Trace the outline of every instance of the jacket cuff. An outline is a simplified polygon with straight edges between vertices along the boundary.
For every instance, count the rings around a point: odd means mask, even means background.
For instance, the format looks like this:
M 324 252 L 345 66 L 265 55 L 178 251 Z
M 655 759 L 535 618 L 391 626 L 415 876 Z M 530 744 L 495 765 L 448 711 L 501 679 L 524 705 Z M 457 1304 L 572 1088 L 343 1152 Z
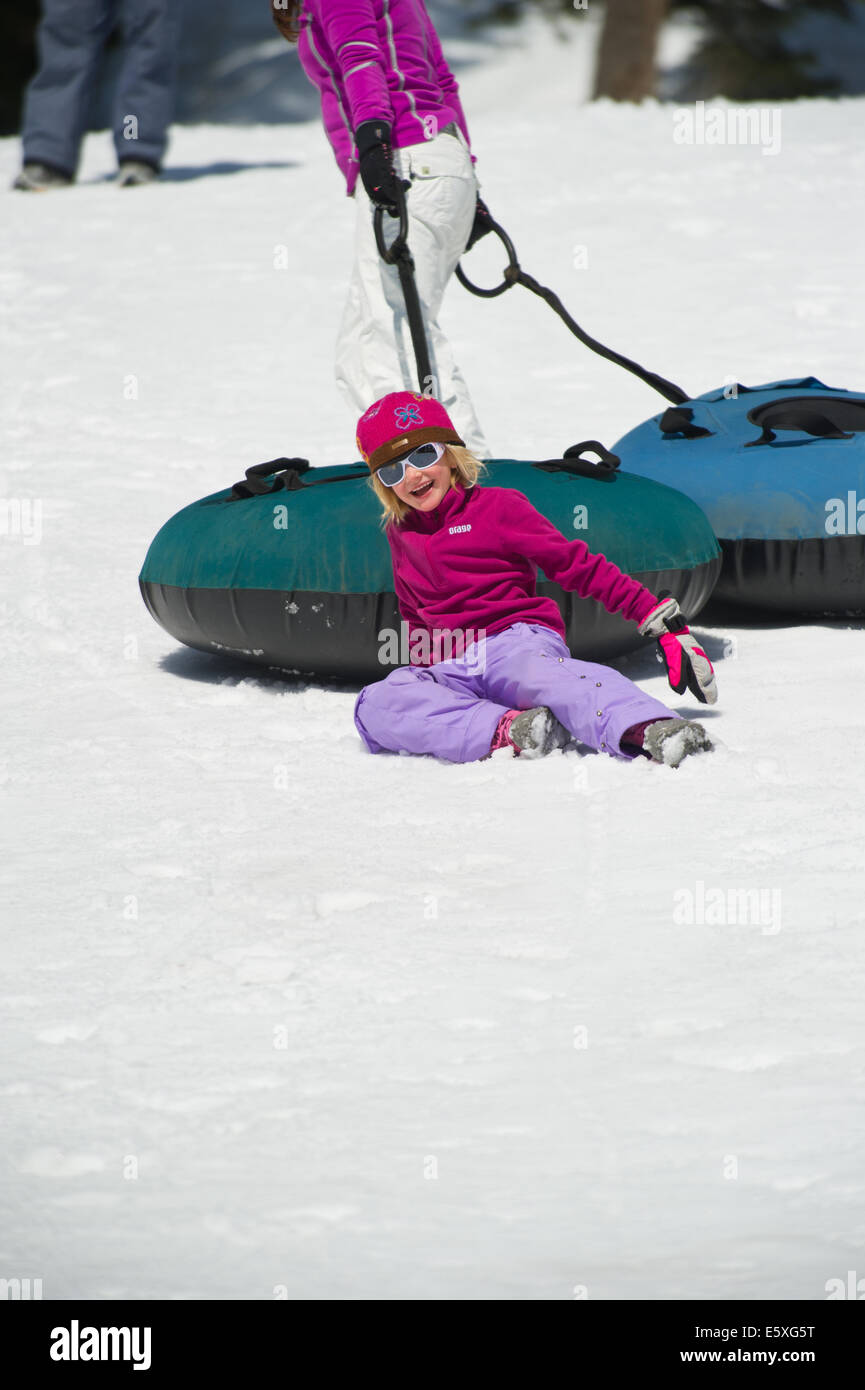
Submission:
M 677 616 L 680 611 L 676 600 L 671 596 L 661 601 L 654 600 L 654 605 L 639 624 L 638 631 L 641 636 L 651 635 L 658 636 L 668 631 L 666 620 Z

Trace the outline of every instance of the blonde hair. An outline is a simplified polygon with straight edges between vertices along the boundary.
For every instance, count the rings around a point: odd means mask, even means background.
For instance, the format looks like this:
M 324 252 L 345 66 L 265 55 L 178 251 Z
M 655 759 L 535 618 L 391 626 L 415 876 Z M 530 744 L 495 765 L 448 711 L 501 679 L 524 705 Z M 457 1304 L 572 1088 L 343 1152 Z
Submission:
M 450 488 L 454 488 L 460 483 L 467 489 L 476 485 L 485 471 L 485 465 L 479 460 L 465 447 L 448 444 L 440 462 L 447 462 L 451 469 Z M 373 472 L 368 482 L 384 509 L 380 524 L 385 528 L 393 524 L 399 524 L 407 514 L 414 510 L 410 505 L 400 500 L 393 489 L 384 486 Z

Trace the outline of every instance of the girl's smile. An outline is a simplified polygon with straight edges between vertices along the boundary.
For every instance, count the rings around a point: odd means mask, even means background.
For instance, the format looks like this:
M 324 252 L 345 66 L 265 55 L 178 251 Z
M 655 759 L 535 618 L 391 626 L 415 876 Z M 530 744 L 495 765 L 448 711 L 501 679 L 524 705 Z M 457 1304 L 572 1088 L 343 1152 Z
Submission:
M 411 465 L 407 465 L 402 481 L 394 486 L 393 491 L 400 500 L 415 509 L 425 511 L 433 510 L 441 501 L 449 489 L 451 480 L 451 468 L 444 457 L 436 463 L 424 469 L 418 469 Z

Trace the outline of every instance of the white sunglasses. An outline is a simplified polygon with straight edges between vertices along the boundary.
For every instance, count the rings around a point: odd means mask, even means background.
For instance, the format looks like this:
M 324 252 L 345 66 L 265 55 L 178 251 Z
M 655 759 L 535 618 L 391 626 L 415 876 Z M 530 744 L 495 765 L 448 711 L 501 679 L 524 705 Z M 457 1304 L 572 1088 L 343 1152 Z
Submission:
M 405 475 L 406 466 L 410 464 L 417 469 L 425 469 L 439 461 L 445 451 L 445 445 L 434 442 L 430 442 L 419 446 L 405 457 L 383 466 L 377 470 L 376 475 L 383 485 L 392 488 L 402 482 Z

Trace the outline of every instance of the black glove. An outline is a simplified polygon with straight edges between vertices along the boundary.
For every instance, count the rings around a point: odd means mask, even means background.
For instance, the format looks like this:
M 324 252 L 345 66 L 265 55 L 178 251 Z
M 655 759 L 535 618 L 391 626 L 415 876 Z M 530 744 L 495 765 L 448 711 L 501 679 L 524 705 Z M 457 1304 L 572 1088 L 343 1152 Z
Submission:
M 358 152 L 360 176 L 367 193 L 374 204 L 396 214 L 398 208 L 397 199 L 400 186 L 405 189 L 410 186 L 407 181 L 398 179 L 392 163 L 391 126 L 386 120 L 371 120 L 361 124 L 354 133 Z
M 474 220 L 465 250 L 469 251 L 478 240 L 492 230 L 492 220 L 490 212 L 483 200 L 478 195 Z

